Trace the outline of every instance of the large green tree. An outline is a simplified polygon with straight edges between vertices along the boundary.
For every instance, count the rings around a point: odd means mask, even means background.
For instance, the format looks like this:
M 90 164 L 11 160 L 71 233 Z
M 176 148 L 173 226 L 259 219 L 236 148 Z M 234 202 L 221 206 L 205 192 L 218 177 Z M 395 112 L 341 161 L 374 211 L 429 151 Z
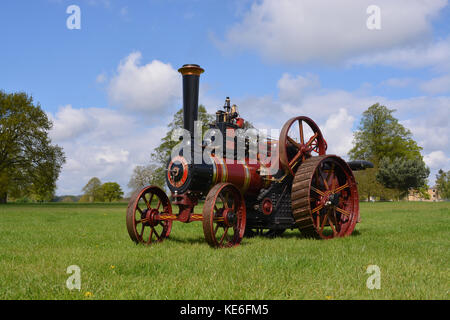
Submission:
M 56 182 L 65 159 L 62 148 L 52 144 L 48 134 L 52 127 L 52 123 L 38 103 L 34 103 L 32 97 L 22 92 L 9 94 L 0 90 L 0 203 L 6 203 L 8 196 L 17 197 L 28 196 L 39 201 L 50 200 L 56 188 Z
M 349 152 L 349 156 L 351 160 L 361 159 L 370 161 L 374 163 L 374 169 L 356 172 L 355 176 L 359 184 L 359 188 L 368 198 L 373 196 L 381 199 L 394 198 L 398 197 L 398 192 L 386 188 L 387 185 L 382 184 L 377 177 L 381 160 L 392 161 L 396 159 L 405 159 L 423 161 L 421 153 L 421 149 L 413 139 L 410 131 L 401 124 L 393 115 L 395 111 L 377 103 L 368 108 L 363 114 L 358 129 L 354 134 L 353 147 Z
M 421 153 L 422 148 L 413 140 L 411 132 L 401 124 L 393 115 L 396 110 L 390 109 L 377 103 L 368 108 L 363 114 L 358 129 L 354 135 L 353 147 L 349 153 L 350 159 L 357 159 L 373 161 L 377 166 L 381 159 L 386 157 L 392 160 L 396 158 L 407 158 L 409 159 L 422 158 Z

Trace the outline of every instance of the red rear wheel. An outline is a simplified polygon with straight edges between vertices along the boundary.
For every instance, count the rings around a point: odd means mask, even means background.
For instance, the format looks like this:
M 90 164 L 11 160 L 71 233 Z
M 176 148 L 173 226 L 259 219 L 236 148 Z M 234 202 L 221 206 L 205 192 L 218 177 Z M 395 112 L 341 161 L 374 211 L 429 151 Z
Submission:
M 307 160 L 299 167 L 294 178 L 291 196 L 293 213 L 297 225 L 302 233 L 313 237 L 327 239 L 346 236 L 352 233 L 359 217 L 359 202 L 356 182 L 353 175 L 352 171 L 348 166 L 346 162 L 337 156 L 330 155 L 326 156 L 313 157 Z

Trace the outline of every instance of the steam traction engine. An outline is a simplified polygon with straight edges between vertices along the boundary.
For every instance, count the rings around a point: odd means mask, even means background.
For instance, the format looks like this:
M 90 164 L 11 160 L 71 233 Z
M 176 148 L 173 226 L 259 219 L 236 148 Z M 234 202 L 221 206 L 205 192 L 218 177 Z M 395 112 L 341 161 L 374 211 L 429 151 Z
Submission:
M 278 141 L 269 139 L 269 155 L 279 163 L 279 169 L 269 174 L 273 162 L 262 161 L 262 154 L 250 152 L 251 141 L 245 140 L 245 156 L 243 161 L 238 161 L 236 149 L 240 131 L 245 125 L 245 121 L 240 118 L 235 105 L 231 106 L 227 97 L 224 109 L 216 112 L 216 121 L 210 125 L 210 129 L 219 130 L 223 137 L 223 156 L 217 156 L 212 152 L 208 162 L 200 156 L 200 161 L 187 161 L 186 154 L 180 154 L 169 160 L 166 170 L 166 181 L 171 193 L 172 202 L 163 190 L 155 186 L 149 186 L 134 194 L 130 200 L 127 211 L 126 222 L 129 235 L 136 243 L 151 244 L 160 242 L 169 237 L 173 221 L 185 222 L 202 221 L 206 241 L 213 247 L 230 247 L 238 245 L 244 236 L 260 234 L 275 236 L 282 234 L 287 229 L 298 228 L 305 236 L 325 239 L 350 235 L 359 219 L 358 192 L 352 170 L 360 170 L 371 166 L 369 162 L 359 161 L 347 163 L 338 156 L 326 154 L 327 144 L 318 126 L 309 117 L 299 116 L 288 120 L 282 128 Z M 194 135 L 194 124 L 198 115 L 199 76 L 205 71 L 197 65 L 190 64 L 178 69 L 183 77 L 183 104 L 184 128 Z M 204 140 L 196 151 L 193 139 L 189 149 L 192 160 L 209 146 Z M 206 196 L 201 214 L 194 214 L 194 207 Z M 173 212 L 173 206 L 178 207 L 178 213 Z M 275 150 L 276 154 L 270 154 L 271 150 Z

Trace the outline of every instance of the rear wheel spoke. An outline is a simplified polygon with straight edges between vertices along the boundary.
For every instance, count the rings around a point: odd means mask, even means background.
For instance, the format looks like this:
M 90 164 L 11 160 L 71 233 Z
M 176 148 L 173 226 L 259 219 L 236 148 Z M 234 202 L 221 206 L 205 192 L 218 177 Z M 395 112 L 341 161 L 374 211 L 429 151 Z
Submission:
M 328 221 L 330 226 L 333 232 L 333 235 L 336 235 L 337 233 L 335 227 L 331 218 L 329 216 Z M 336 224 L 336 219 L 335 222 Z
M 322 204 L 314 208 L 311 212 L 312 213 L 318 212 L 320 210 L 325 206 Z
M 337 193 L 348 187 L 349 187 L 348 181 L 347 183 L 343 184 L 345 185 L 340 186 L 332 191 L 334 192 L 332 193 Z
M 328 213 L 326 214 L 325 215 L 322 221 L 321 226 L 320 233 L 322 233 L 324 229 L 325 224 L 328 219 Z
M 346 216 L 350 216 L 350 212 L 347 211 L 338 207 L 334 208 L 337 209 L 335 210 Z
M 325 196 L 325 193 L 318 189 L 312 186 L 311 185 L 311 190 L 318 194 L 322 196 Z
M 318 171 L 319 169 L 319 174 L 322 179 L 322 181 L 324 185 L 326 190 L 329 190 L 329 187 L 325 177 L 324 178 L 324 174 L 323 172 L 319 167 Z

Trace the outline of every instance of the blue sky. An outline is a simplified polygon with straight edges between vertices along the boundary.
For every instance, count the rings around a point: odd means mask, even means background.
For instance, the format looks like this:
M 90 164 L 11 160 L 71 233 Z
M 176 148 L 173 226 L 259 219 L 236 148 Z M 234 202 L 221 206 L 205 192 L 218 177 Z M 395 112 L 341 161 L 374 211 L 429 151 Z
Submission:
M 50 0 L 32 1 L 3 1 L 0 5 L 0 88 L 8 92 L 24 91 L 33 95 L 54 122 L 53 141 L 64 147 L 68 159 L 58 182 L 58 194 L 77 194 L 90 177 L 97 176 L 103 181 L 117 181 L 125 188 L 134 166 L 148 163 L 151 151 L 158 144 L 173 113 L 181 104 L 181 80 L 175 70 L 185 63 L 198 63 L 207 71 L 202 75 L 200 101 L 212 112 L 222 105 L 226 95 L 239 105 L 241 114 L 259 127 L 278 128 L 289 118 L 296 115 L 308 115 L 319 123 L 330 146 L 330 152 L 344 157 L 351 146 L 352 132 L 357 126 L 361 113 L 373 103 L 380 102 L 397 111 L 395 115 L 408 127 L 422 147 L 425 160 L 432 170 L 431 183 L 438 168 L 450 169 L 449 131 L 450 89 L 450 10 L 447 0 L 301 1 L 290 0 L 230 1 L 200 0 L 159 0 L 137 1 L 92 0 L 80 1 Z M 79 5 L 81 12 L 81 30 L 69 30 L 65 24 L 70 15 L 65 12 L 69 5 Z M 368 30 L 366 23 L 369 16 L 365 9 L 373 3 L 380 8 L 380 30 Z

